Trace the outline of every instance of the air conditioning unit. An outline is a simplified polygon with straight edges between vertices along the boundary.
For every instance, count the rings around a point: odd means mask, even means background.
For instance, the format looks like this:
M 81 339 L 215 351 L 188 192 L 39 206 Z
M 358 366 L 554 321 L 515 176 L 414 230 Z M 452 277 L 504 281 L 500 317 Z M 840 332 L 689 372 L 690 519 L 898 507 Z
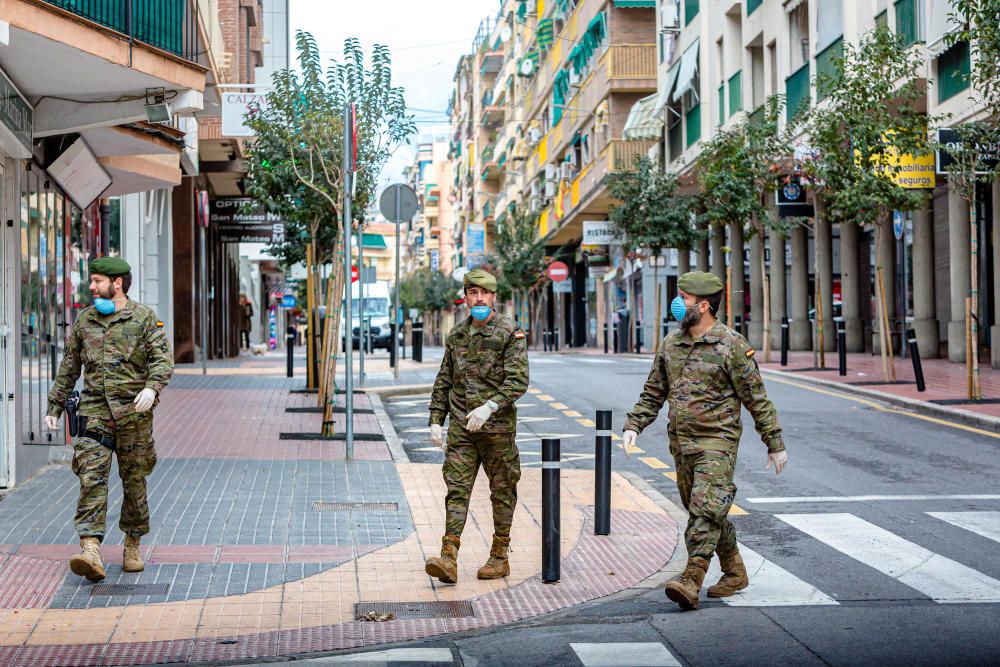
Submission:
M 668 33 L 680 33 L 679 6 L 677 0 L 665 0 L 661 10 L 661 32 Z
M 563 180 L 572 180 L 575 174 L 575 165 L 569 162 L 565 162 L 560 165 L 560 175 Z
M 532 198 L 540 197 L 541 193 L 541 183 L 537 180 L 533 180 L 530 185 L 530 194 Z
M 553 180 L 549 181 L 546 181 L 544 187 L 544 197 L 547 199 L 551 199 L 557 196 L 557 183 Z
M 548 182 L 554 182 L 558 175 L 557 169 L 556 165 L 552 164 L 545 164 L 545 180 Z
M 544 205 L 541 197 L 532 197 L 529 201 L 529 208 L 532 213 L 540 213 L 543 209 Z
M 539 143 L 542 135 L 540 129 L 532 127 L 528 132 L 528 140 L 531 145 L 535 145 Z

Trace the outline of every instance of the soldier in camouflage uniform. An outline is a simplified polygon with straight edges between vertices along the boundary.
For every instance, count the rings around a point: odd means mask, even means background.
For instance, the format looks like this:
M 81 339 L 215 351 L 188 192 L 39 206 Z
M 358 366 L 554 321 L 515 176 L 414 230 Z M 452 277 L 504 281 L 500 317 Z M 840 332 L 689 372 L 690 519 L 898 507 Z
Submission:
M 507 557 L 520 473 L 519 453 L 515 443 L 516 427 L 516 401 L 528 387 L 527 350 L 523 332 L 517 323 L 492 309 L 497 288 L 496 279 L 483 269 L 468 271 L 464 279 L 466 299 L 471 316 L 454 327 L 447 337 L 444 358 L 434 384 L 430 408 L 431 440 L 442 447 L 442 429 L 446 416 L 450 415 L 443 475 L 447 488 L 445 504 L 446 528 L 440 556 L 427 559 L 424 571 L 443 582 L 457 582 L 457 554 L 473 487 L 481 464 L 490 482 L 494 535 L 489 559 L 476 575 L 482 580 L 506 577 L 510 571 Z
M 756 428 L 768 450 L 768 464 L 779 473 L 788 460 L 774 406 L 768 397 L 751 347 L 744 337 L 715 319 L 722 297 L 723 283 L 711 273 L 686 273 L 677 281 L 680 293 L 671 309 L 682 316 L 680 328 L 668 334 L 660 345 L 640 399 L 626 420 L 622 443 L 627 455 L 638 434 L 655 420 L 664 403 L 669 403 L 669 448 L 675 462 L 678 488 L 683 505 L 689 514 L 685 537 L 689 560 L 683 573 L 666 585 L 666 595 L 686 609 L 696 609 L 700 590 L 712 553 L 718 553 L 723 574 L 719 582 L 707 590 L 710 597 L 726 597 L 748 586 L 747 572 L 738 551 L 735 529 L 727 517 L 737 491 L 733 479 L 741 432 L 741 405 L 746 407 L 755 421 Z
M 79 432 L 75 441 L 72 468 L 80 481 L 80 493 L 74 523 L 81 540 L 82 552 L 70 558 L 71 571 L 94 582 L 106 578 L 99 546 L 104 537 L 108 500 L 108 480 L 114 453 L 117 457 L 124 495 L 119 525 L 125 535 L 124 570 L 132 573 L 144 570 L 139 548 L 140 538 L 150 530 L 145 478 L 151 473 L 157 460 L 154 447 L 152 410 L 172 374 L 173 357 L 161 323 L 149 307 L 128 299 L 126 294 L 131 282 L 130 266 L 122 259 L 105 257 L 91 263 L 91 291 L 96 304 L 83 310 L 67 337 L 64 357 L 48 398 L 47 426 L 55 430 L 83 366 L 85 379 L 78 413 L 87 418 L 84 432 Z

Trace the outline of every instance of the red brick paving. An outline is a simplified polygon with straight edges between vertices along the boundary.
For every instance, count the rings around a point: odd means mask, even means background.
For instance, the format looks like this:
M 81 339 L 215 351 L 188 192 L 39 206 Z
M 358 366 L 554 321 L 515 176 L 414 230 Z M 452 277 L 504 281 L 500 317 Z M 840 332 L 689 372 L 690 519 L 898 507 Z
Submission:
M 49 561 L 17 555 L 5 557 L 0 568 L 0 608 L 6 609 L 48 608 L 66 575 L 66 562 Z

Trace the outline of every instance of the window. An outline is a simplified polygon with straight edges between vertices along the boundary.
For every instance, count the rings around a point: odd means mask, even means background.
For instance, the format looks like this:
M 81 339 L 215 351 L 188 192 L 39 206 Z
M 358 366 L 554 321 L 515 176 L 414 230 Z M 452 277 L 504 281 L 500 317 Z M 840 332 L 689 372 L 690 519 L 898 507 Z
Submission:
M 894 5 L 897 34 L 902 38 L 905 46 L 909 46 L 919 41 L 923 41 L 922 24 L 923 13 L 921 0 L 897 0 Z
M 834 82 L 832 78 L 835 72 L 835 60 L 843 57 L 843 42 L 842 38 L 832 43 L 816 56 L 817 76 L 817 99 L 822 101 L 829 93 L 829 91 Z
M 938 85 L 938 102 L 942 103 L 969 87 L 969 77 L 971 70 L 969 43 L 964 41 L 957 43 L 939 56 L 937 60 Z
M 747 0 L 746 5 L 746 15 L 749 16 L 762 4 L 763 0 Z
M 699 0 L 684 0 L 684 20 L 685 26 L 691 23 L 692 20 L 696 17 L 699 12 Z
M 728 114 L 730 117 L 742 110 L 743 103 L 742 98 L 742 72 L 738 71 L 730 78 L 728 83 L 729 91 L 729 109 Z
M 888 25 L 887 10 L 883 10 L 875 16 L 875 23 L 876 27 L 885 27 Z
M 809 62 L 809 38 L 808 15 L 808 3 L 802 3 L 789 14 L 789 66 L 791 71 L 796 71 Z
M 720 84 L 718 91 L 718 100 L 717 104 L 718 112 L 718 117 L 717 122 L 718 126 L 722 126 L 725 122 L 726 117 L 725 112 L 725 84 Z
M 686 139 L 685 146 L 690 147 L 700 139 L 701 129 L 701 121 L 700 104 L 696 104 L 685 113 L 686 133 Z

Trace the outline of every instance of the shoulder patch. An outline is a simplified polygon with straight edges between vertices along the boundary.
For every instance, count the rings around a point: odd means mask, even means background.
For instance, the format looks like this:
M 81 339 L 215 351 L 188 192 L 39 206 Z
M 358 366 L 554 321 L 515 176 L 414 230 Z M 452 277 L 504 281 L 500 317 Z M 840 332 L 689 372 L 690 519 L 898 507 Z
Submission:
M 162 328 L 165 326 L 163 321 L 157 320 L 155 323 L 156 328 Z
M 517 339 L 523 339 L 524 337 L 524 332 L 519 329 L 514 332 L 514 337 Z
M 756 352 L 751 348 L 745 352 L 745 356 L 748 358 L 752 358 Z

